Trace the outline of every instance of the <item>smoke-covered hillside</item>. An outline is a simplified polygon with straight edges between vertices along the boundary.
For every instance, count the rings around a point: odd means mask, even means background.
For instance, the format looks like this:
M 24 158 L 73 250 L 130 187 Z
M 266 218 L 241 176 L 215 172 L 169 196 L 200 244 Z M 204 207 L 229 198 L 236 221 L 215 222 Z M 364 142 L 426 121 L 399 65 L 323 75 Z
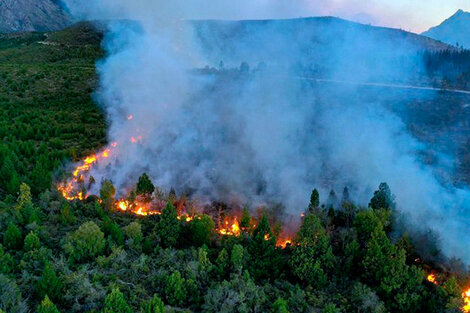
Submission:
M 455 48 L 435 40 L 402 30 L 364 25 L 332 17 L 320 17 L 285 20 L 238 21 L 193 21 L 197 39 L 201 42 L 202 52 L 209 62 L 213 64 L 223 61 L 227 67 L 244 61 L 255 66 L 261 62 L 272 68 L 285 70 L 287 68 L 298 73 L 314 74 L 323 77 L 327 76 L 358 81 L 362 80 L 367 81 L 420 80 L 425 73 L 423 73 L 422 60 L 417 57 L 417 52 L 430 51 L 456 50 Z M 392 62 L 394 66 L 390 72 Z
M 59 4 L 59 1 L 51 0 L 0 0 L 0 33 L 22 32 L 29 31 L 43 31 L 60 30 L 70 24 L 70 17 Z

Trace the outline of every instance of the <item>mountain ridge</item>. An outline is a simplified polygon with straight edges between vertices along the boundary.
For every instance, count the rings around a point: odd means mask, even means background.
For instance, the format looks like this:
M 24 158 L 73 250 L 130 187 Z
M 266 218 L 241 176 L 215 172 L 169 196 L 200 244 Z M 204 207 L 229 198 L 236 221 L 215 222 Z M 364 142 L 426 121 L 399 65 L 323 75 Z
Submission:
M 458 11 L 438 25 L 430 28 L 430 29 L 422 33 L 421 35 L 431 38 L 456 46 L 468 49 L 470 49 L 470 13 L 459 9 Z
M 0 0 L 0 33 L 28 32 L 41 31 L 39 32 L 58 30 L 62 29 L 71 24 L 71 18 L 67 12 L 61 7 L 58 1 L 50 0 Z

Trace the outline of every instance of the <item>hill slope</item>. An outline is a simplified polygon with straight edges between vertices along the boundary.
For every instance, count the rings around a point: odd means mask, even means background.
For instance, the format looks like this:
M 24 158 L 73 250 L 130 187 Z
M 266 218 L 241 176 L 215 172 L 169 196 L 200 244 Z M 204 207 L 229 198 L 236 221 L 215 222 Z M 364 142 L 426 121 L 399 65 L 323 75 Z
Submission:
M 4 33 L 30 31 L 47 31 L 63 29 L 65 27 L 69 24 L 70 18 L 67 13 L 63 10 L 57 2 L 52 0 L 0 0 L 0 33 Z
M 470 13 L 459 10 L 452 16 L 439 25 L 430 29 L 422 34 L 422 35 L 454 45 L 459 45 L 469 50 L 470 46 Z
M 357 312 L 358 307 L 373 312 L 460 312 L 462 290 L 468 280 L 448 270 L 460 265 L 456 260 L 446 270 L 433 233 L 426 232 L 397 237 L 402 232 L 392 224 L 390 208 L 380 209 L 374 205 L 384 198 L 387 206 L 395 206 L 387 186 L 381 186 L 372 200 L 373 210 L 362 209 L 351 201 L 357 196 L 346 188 L 340 203 L 325 210 L 326 200 L 312 196 L 310 208 L 303 220 L 301 229 L 293 244 L 277 247 L 284 211 L 279 207 L 260 210 L 252 217 L 248 211 L 242 213 L 216 202 L 205 213 L 189 220 L 178 220 L 178 207 L 191 214 L 193 203 L 180 194 L 156 192 L 151 196 L 167 207 L 162 215 L 153 215 L 146 218 L 115 210 L 110 201 L 90 198 L 86 201 L 66 202 L 51 185 L 52 175 L 61 164 L 91 153 L 106 143 L 106 118 L 90 97 L 97 84 L 94 63 L 104 55 L 99 46 L 101 34 L 85 23 L 47 36 L 42 33 L 0 35 L 0 170 L 0 310 L 6 312 L 44 311 L 56 305 L 59 312 L 137 312 L 142 309 L 172 313 L 183 312 L 238 312 L 237 308 L 252 312 Z M 214 228 L 235 215 L 240 219 L 240 236 L 221 236 Z M 427 100 L 417 110 L 432 108 L 437 118 L 445 115 L 433 101 Z M 324 91 L 328 102 L 331 94 L 338 98 L 337 88 Z M 28 183 L 32 190 L 23 184 L 18 203 L 15 199 L 20 188 L 20 182 Z M 424 279 L 427 274 L 436 278 L 436 285 Z M 386 90 L 378 94 L 391 97 L 390 91 Z M 370 98 L 368 94 L 354 91 L 363 98 Z M 461 111 L 456 110 L 451 116 L 461 116 Z M 394 241 L 388 237 L 387 233 L 394 233 Z
M 323 76 L 336 76 L 344 79 L 365 80 L 397 80 L 410 74 L 420 72 L 415 68 L 403 68 L 403 58 L 416 59 L 416 53 L 422 51 L 432 51 L 455 50 L 453 47 L 429 38 L 401 30 L 360 24 L 333 17 L 315 17 L 298 19 L 280 20 L 237 21 L 193 21 L 197 37 L 200 40 L 204 55 L 216 64 L 220 61 L 229 62 L 233 65 L 244 61 L 255 65 L 259 62 L 265 62 L 269 67 L 285 68 L 300 67 L 319 73 Z

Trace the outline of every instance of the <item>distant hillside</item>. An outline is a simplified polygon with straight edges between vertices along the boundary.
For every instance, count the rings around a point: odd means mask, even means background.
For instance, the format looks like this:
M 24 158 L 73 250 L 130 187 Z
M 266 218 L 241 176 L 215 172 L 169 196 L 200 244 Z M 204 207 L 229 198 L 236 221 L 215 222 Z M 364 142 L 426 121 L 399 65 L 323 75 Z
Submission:
M 470 13 L 459 10 L 452 16 L 439 25 L 430 29 L 422 34 L 422 35 L 439 40 L 446 43 L 454 45 L 458 45 L 467 49 L 470 49 Z
M 56 0 L 0 0 L 0 33 L 5 33 L 31 31 L 43 31 L 60 30 L 70 24 L 70 18 L 66 12 L 61 7 Z
M 403 72 L 396 72 L 397 68 L 403 65 L 403 58 L 416 58 L 417 52 L 430 51 L 457 50 L 453 47 L 433 39 L 397 29 L 369 26 L 348 21 L 333 17 L 315 17 L 307 18 L 280 20 L 233 21 L 194 21 L 193 24 L 206 56 L 216 65 L 220 60 L 231 65 L 245 61 L 252 65 L 256 65 L 261 62 L 266 63 L 268 67 L 282 67 L 289 68 L 296 66 L 314 72 L 326 73 L 326 76 L 336 76 L 344 78 L 371 80 L 380 78 L 382 81 L 384 75 L 391 79 L 397 79 L 421 71 L 416 68 L 403 68 Z M 354 77 L 345 77 L 345 73 L 349 73 Z M 292 64 L 293 59 L 297 64 Z

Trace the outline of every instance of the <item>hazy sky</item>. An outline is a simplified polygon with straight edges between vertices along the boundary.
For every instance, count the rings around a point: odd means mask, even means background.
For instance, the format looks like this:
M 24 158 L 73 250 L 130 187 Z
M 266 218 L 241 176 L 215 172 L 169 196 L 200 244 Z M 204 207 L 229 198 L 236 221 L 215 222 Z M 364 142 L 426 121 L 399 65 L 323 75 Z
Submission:
M 199 7 L 205 9 L 202 18 L 267 18 L 274 17 L 278 18 L 323 15 L 333 15 L 356 21 L 378 25 L 395 27 L 416 32 L 421 32 L 440 23 L 460 9 L 470 11 L 470 0 L 234 0 L 199 0 L 199 4 L 208 3 Z
M 460 9 L 470 12 L 470 0 L 170 0 L 155 0 L 151 1 L 141 0 L 132 0 L 133 11 L 146 15 L 156 14 L 160 12 L 163 18 L 170 11 L 172 16 L 187 19 L 247 19 L 286 18 L 330 15 L 368 24 L 393 27 L 420 33 L 433 26 L 437 25 Z M 95 0 L 84 6 L 82 0 L 62 0 L 75 9 L 73 13 L 82 14 L 89 17 L 103 18 L 103 7 L 108 15 L 112 12 L 110 16 L 119 16 L 119 12 L 128 12 L 126 1 L 100 0 Z

